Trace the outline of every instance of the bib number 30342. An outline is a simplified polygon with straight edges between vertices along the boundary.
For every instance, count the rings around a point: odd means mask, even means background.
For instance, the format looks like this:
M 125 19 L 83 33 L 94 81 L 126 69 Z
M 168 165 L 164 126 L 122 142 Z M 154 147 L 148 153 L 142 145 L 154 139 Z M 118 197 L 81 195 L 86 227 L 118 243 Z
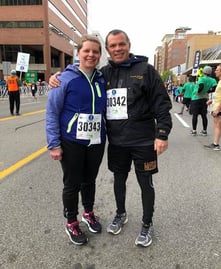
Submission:
M 127 89 L 125 88 L 115 88 L 117 89 L 113 89 L 107 90 L 107 109 L 106 116 L 108 120 L 115 120 L 128 119 L 127 106 Z

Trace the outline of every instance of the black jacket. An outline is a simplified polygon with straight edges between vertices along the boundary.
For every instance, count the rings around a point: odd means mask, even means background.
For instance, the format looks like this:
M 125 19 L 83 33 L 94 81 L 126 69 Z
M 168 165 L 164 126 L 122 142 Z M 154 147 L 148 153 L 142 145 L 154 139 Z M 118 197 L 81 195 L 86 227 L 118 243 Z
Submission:
M 167 140 L 172 127 L 172 119 L 169 111 L 172 107 L 171 101 L 159 75 L 152 65 L 147 63 L 148 58 L 143 56 L 135 56 L 131 54 L 129 60 L 120 64 L 115 64 L 114 62 L 110 61 L 108 65 L 103 67 L 101 70 L 103 72 L 106 83 L 107 90 L 117 88 L 127 88 L 127 101 L 128 119 L 120 120 L 107 120 L 107 131 L 108 139 L 110 144 L 125 146 L 141 146 L 153 144 L 154 139 L 158 138 L 163 140 Z

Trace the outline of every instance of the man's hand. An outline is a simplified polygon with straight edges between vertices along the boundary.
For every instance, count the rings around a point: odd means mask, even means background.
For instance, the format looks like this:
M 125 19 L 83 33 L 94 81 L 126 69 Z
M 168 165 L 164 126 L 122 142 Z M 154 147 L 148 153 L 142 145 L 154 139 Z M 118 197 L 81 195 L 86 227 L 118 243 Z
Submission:
M 168 140 L 165 140 L 155 139 L 154 146 L 155 151 L 156 149 L 157 155 L 163 154 L 162 153 L 167 150 L 168 146 Z
M 51 88 L 55 88 L 59 86 L 60 84 L 60 82 L 57 77 L 62 73 L 59 71 L 54 74 L 50 76 L 52 77 L 49 78 L 49 87 Z

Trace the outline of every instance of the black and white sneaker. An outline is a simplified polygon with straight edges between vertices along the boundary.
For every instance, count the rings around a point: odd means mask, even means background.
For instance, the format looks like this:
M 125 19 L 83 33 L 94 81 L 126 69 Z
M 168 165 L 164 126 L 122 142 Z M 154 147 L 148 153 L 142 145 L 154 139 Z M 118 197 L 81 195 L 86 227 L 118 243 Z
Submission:
M 202 130 L 200 133 L 201 136 L 207 136 L 207 131 L 206 130 Z
M 218 144 L 211 143 L 213 144 L 205 145 L 204 146 L 205 148 L 212 149 L 216 151 L 219 151 L 220 149 L 220 145 Z
M 143 224 L 141 230 L 140 234 L 138 236 L 135 241 L 135 244 L 138 246 L 146 247 L 150 245 L 152 242 L 153 231 L 153 227 L 152 223 L 148 224 Z
M 196 130 L 191 130 L 190 133 L 192 136 L 196 136 L 197 134 Z
M 71 242 L 77 245 L 81 245 L 85 244 L 88 240 L 88 239 L 84 233 L 81 230 L 79 226 L 79 222 L 77 221 L 76 221 L 69 224 L 69 223 L 66 224 L 66 228 L 65 230 Z

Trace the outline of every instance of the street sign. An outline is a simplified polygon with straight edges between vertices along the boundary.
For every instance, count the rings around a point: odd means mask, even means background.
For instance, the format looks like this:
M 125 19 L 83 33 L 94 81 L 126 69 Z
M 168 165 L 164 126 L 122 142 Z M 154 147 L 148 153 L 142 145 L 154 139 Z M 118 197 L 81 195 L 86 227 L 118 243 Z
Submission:
M 30 71 L 29 69 L 29 71 L 25 73 L 25 79 L 27 83 L 32 83 L 33 81 L 36 82 L 37 80 L 37 71 Z
M 25 72 L 27 72 L 28 71 L 29 63 L 30 54 L 26 53 L 24 53 L 18 52 L 17 59 L 16 67 L 16 71 Z

